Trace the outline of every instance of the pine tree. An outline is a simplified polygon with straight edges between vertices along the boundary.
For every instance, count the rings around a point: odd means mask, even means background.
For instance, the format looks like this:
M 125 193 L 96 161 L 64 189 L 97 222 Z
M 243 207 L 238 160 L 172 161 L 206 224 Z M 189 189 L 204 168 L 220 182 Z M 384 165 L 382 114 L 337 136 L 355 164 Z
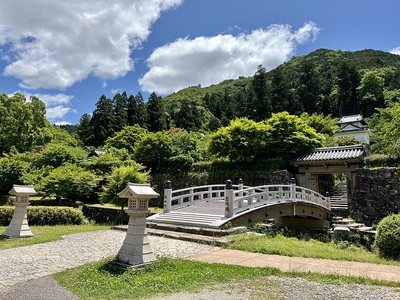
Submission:
M 129 126 L 133 126 L 136 124 L 138 124 L 138 115 L 137 117 L 138 112 L 138 108 L 136 100 L 134 96 L 132 95 L 130 95 L 127 101 L 127 116 L 128 124 Z
M 97 147 L 103 145 L 103 144 L 107 138 L 113 136 L 115 132 L 114 128 L 115 120 L 114 110 L 113 105 L 113 100 L 109 99 L 104 95 L 102 95 L 99 100 L 96 104 L 96 108 L 93 113 L 93 115 L 90 121 L 91 128 L 93 129 L 93 134 L 94 138 L 91 145 Z
M 124 127 L 128 125 L 127 101 L 127 97 L 126 92 L 121 93 L 123 94 L 118 93 L 114 96 L 113 100 L 114 116 L 115 116 L 114 121 L 115 122 L 113 127 L 114 127 L 115 132 L 117 132 L 121 131 Z
M 161 97 L 157 96 L 155 92 L 153 92 L 150 96 L 146 106 L 147 114 L 147 127 L 149 131 L 153 132 L 162 131 L 167 129 L 166 121 L 166 117 L 163 104 L 162 99 Z
M 272 112 L 272 108 L 271 101 L 268 94 L 268 90 L 266 78 L 266 69 L 261 65 L 259 65 L 257 70 L 253 78 L 252 84 L 252 88 L 255 96 L 253 106 L 255 110 L 255 120 L 260 121 L 266 119 L 270 116 Z

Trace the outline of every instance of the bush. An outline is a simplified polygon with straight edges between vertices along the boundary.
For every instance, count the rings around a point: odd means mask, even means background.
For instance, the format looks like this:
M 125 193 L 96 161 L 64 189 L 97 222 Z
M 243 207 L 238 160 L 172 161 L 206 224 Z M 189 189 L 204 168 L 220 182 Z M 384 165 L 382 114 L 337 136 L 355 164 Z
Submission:
M 14 207 L 12 206 L 3 206 L 1 207 L 0 208 L 0 226 L 8 226 L 11 221 L 13 215 L 14 209 Z
M 34 207 L 28 207 L 27 214 L 28 221 L 29 225 L 38 225 L 42 226 L 49 225 L 65 225 L 69 224 L 74 225 L 79 225 L 83 223 L 84 219 L 84 215 L 80 210 L 68 207 L 53 207 L 38 206 Z M 9 207 L 5 206 L 0 208 L 0 226 L 8 226 L 11 221 L 14 211 L 14 207 Z
M 377 227 L 377 232 L 375 240 L 375 245 L 379 250 L 380 254 L 384 257 L 395 259 L 400 259 L 400 214 L 395 214 L 386 217 L 380 221 Z

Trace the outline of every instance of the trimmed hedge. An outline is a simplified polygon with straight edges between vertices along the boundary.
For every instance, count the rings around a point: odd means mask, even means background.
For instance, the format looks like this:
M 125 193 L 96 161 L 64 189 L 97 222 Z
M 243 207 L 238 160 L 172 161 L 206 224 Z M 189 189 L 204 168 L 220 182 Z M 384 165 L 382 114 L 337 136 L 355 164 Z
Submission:
M 27 216 L 29 225 L 38 225 L 42 226 L 47 225 L 68 225 L 66 224 L 78 225 L 82 224 L 84 220 L 84 215 L 79 209 L 75 209 L 70 207 L 57 207 L 35 206 L 34 207 L 30 206 L 27 211 Z M 0 209 L 0 226 L 8 226 L 11 221 L 13 214 L 14 210 L 14 206 L 2 206 Z
M 393 214 L 382 219 L 379 223 L 377 227 L 377 232 L 375 240 L 375 246 L 377 246 L 381 255 L 388 258 L 400 260 L 400 214 Z

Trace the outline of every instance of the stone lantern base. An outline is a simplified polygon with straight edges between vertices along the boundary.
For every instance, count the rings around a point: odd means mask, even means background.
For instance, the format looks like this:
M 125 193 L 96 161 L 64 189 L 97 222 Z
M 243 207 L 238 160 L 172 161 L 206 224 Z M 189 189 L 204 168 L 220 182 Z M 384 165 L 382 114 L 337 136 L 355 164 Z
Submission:
M 141 212 L 129 210 L 126 210 L 127 214 L 130 216 L 129 221 L 127 233 L 124 242 L 117 255 L 112 262 L 113 263 L 125 267 L 142 267 L 153 262 L 157 260 L 154 254 L 145 231 L 146 227 L 146 217 L 149 212 L 148 210 Z
M 16 204 L 14 212 L 13 217 L 7 229 L 3 234 L 4 237 L 9 238 L 23 238 L 34 237 L 33 233 L 32 233 L 28 224 L 27 217 L 27 204 Z

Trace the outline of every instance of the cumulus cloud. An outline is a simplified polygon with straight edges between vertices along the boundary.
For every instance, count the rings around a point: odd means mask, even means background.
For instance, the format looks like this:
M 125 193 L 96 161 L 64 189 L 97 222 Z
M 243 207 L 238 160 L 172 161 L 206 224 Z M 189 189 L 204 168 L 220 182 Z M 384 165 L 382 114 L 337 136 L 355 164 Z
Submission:
M 8 63 L 4 70 L 4 75 L 13 76 L 21 80 L 20 86 L 29 89 L 46 88 L 65 89 L 90 76 L 94 76 L 104 79 L 113 79 L 126 75 L 129 71 L 133 70 L 134 62 L 130 57 L 132 50 L 141 46 L 151 32 L 150 27 L 160 16 L 162 12 L 181 4 L 182 0 L 121 0 L 117 1 L 99 0 L 93 1 L 71 0 L 67 1 L 59 0 L 1 0 L 0 5 L 0 46 L 8 46 L 9 52 L 1 57 Z
M 60 105 L 58 106 L 57 106 L 49 108 L 46 109 L 46 116 L 51 122 L 51 120 L 63 118 L 67 113 L 72 112 L 76 112 L 75 110 L 69 107 L 65 107 L 65 106 Z
M 399 47 L 389 50 L 390 53 L 400 55 L 400 47 Z
M 149 71 L 138 81 L 144 90 L 150 92 L 154 91 L 160 94 L 168 94 L 189 86 L 197 85 L 208 86 L 227 79 L 253 75 L 260 64 L 269 70 L 284 62 L 294 54 L 297 45 L 312 41 L 316 38 L 319 32 L 318 26 L 312 22 L 308 22 L 294 32 L 290 25 L 272 25 L 265 29 L 261 28 L 248 33 L 235 36 L 227 34 L 210 37 L 201 36 L 193 39 L 183 38 L 154 50 L 147 61 Z

